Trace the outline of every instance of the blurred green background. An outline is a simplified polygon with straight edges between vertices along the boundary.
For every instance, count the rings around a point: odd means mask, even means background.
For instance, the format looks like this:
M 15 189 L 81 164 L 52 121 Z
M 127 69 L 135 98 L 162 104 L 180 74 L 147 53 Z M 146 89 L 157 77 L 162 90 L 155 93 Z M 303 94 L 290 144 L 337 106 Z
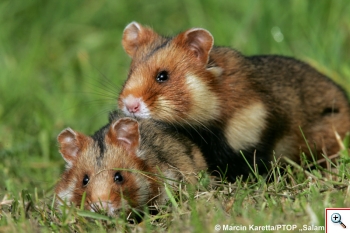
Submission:
M 133 20 L 152 27 L 161 34 L 172 35 L 191 27 L 202 27 L 208 29 L 214 36 L 216 45 L 232 46 L 246 55 L 261 54 L 279 54 L 293 56 L 310 63 L 350 91 L 350 2 L 346 0 L 323 0 L 313 1 L 297 0 L 271 1 L 247 0 L 243 1 L 203 0 L 136 1 L 130 0 L 51 1 L 43 0 L 14 1 L 2 0 L 0 6 L 0 200 L 6 195 L 15 196 L 23 189 L 31 191 L 36 187 L 40 194 L 52 192 L 52 188 L 64 168 L 64 162 L 57 150 L 56 135 L 67 126 L 90 135 L 107 121 L 107 112 L 116 108 L 116 99 L 121 86 L 127 74 L 130 58 L 125 54 L 121 45 L 121 38 L 124 27 Z

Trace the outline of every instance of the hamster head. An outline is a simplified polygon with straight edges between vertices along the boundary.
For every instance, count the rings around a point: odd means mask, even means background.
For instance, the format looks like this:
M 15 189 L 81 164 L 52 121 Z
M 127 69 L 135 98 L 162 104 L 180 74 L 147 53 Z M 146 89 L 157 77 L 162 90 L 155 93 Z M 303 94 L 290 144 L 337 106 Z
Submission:
M 169 38 L 161 36 L 149 28 L 134 22 L 125 27 L 122 42 L 123 46 L 126 52 L 132 59 L 131 65 L 128 77 L 120 94 L 118 101 L 119 108 L 127 115 L 142 118 L 152 118 L 160 121 L 172 123 L 177 122 L 184 122 L 194 124 L 198 124 L 215 118 L 219 113 L 218 98 L 214 91 L 217 78 L 222 70 L 218 67 L 212 67 L 208 66 L 209 54 L 213 46 L 213 37 L 207 30 L 199 28 L 193 28 L 179 34 L 173 38 Z
M 121 208 L 130 207 L 137 208 L 143 206 L 156 195 L 151 193 L 157 190 L 156 184 L 149 176 L 141 173 L 140 171 L 150 171 L 143 159 L 138 156 L 138 150 L 140 139 L 138 124 L 135 120 L 128 118 L 123 118 L 110 124 L 109 128 L 100 130 L 102 137 L 97 139 L 85 135 L 68 128 L 59 133 L 58 140 L 60 147 L 60 152 L 66 163 L 66 169 L 56 187 L 55 191 L 58 198 L 58 204 L 71 203 L 77 206 L 83 205 L 87 209 L 94 212 L 102 210 L 106 211 L 110 215 L 115 215 Z M 82 201 L 84 192 L 86 196 L 84 204 Z

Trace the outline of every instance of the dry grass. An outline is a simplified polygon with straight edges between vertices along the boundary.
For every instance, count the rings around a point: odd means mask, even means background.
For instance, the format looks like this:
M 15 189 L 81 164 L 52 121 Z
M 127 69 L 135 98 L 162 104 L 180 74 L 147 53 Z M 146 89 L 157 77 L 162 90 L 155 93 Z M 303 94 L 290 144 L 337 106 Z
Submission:
M 126 78 L 130 61 L 120 45 L 123 28 L 133 20 L 151 26 L 160 33 L 171 35 L 190 27 L 204 27 L 214 35 L 216 45 L 224 45 L 233 47 L 248 55 L 257 54 L 279 54 L 296 57 L 309 63 L 330 77 L 350 91 L 350 70 L 349 66 L 350 36 L 350 3 L 346 0 L 321 0 L 317 2 L 300 0 L 286 1 L 232 1 L 212 0 L 174 1 L 139 0 L 97 1 L 46 1 L 42 0 L 22 1 L 5 0 L 0 2 L 0 201 L 0 232 L 119 232 L 123 231 L 140 232 L 213 232 L 216 224 L 222 225 L 239 226 L 275 224 L 290 224 L 324 226 L 324 207 L 346 207 L 350 206 L 349 187 L 349 153 L 345 150 L 336 156 L 337 162 L 328 161 L 327 169 L 311 166 L 304 162 L 300 165 L 289 162 L 284 168 L 277 164 L 267 177 L 254 173 L 246 180 L 238 179 L 234 185 L 204 177 L 198 187 L 181 186 L 170 189 L 168 205 L 158 207 L 158 214 L 146 214 L 141 223 L 129 223 L 124 217 L 112 218 L 70 207 L 62 214 L 53 208 L 53 188 L 63 170 L 64 163 L 57 150 L 56 137 L 61 130 L 69 126 L 90 134 L 107 122 L 107 111 L 114 110 L 120 86 Z

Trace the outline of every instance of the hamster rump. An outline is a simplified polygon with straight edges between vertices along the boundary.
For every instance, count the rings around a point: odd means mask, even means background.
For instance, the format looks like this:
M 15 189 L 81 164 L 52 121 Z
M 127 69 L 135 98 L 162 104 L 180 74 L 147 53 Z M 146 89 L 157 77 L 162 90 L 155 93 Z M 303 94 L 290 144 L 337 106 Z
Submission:
M 142 171 L 153 172 L 153 168 L 148 167 L 144 160 L 137 155 L 137 151 L 139 144 L 139 134 L 137 122 L 131 119 L 120 119 L 99 133 L 94 135 L 95 138 L 84 135 L 69 128 L 64 130 L 59 134 L 58 139 L 60 147 L 60 152 L 66 163 L 66 169 L 55 188 L 58 204 L 65 202 L 80 206 L 84 191 L 86 194 L 86 200 L 83 204 L 85 208 L 92 211 L 105 210 L 109 215 L 113 215 L 122 207 L 130 207 L 137 208 L 144 205 L 158 195 L 158 182 L 154 182 L 149 176 L 142 174 Z
M 127 115 L 142 118 L 152 118 L 156 120 L 175 122 L 179 121 L 194 124 L 216 118 L 219 114 L 219 96 L 212 90 L 216 88 L 217 81 L 216 76 L 220 73 L 220 69 L 215 67 L 206 68 L 209 57 L 209 53 L 213 45 L 213 38 L 209 32 L 203 29 L 194 28 L 180 34 L 174 38 L 167 38 L 159 35 L 149 28 L 142 26 L 134 21 L 125 28 L 122 43 L 126 52 L 133 58 L 128 78 L 119 97 L 119 108 Z

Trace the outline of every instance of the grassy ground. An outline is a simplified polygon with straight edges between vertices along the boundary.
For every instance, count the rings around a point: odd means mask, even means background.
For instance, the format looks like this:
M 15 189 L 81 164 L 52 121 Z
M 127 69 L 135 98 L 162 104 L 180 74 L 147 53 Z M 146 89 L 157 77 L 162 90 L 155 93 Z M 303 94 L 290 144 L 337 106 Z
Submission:
M 0 4 L 0 232 L 56 232 L 73 231 L 82 232 L 89 230 L 96 232 L 117 231 L 124 229 L 134 231 L 213 232 L 215 224 L 243 225 L 290 224 L 324 226 L 324 207 L 344 207 L 350 205 L 348 161 L 346 155 L 332 175 L 326 172 L 302 170 L 291 164 L 283 175 L 277 174 L 273 182 L 267 183 L 260 177 L 232 184 L 206 185 L 191 189 L 181 186 L 174 196 L 174 202 L 157 215 L 146 216 L 142 224 L 130 224 L 121 219 L 111 219 L 101 215 L 95 215 L 74 209 L 64 215 L 58 214 L 52 207 L 53 187 L 63 169 L 63 161 L 57 150 L 56 137 L 61 130 L 68 126 L 90 135 L 107 121 L 107 112 L 114 109 L 119 89 L 126 76 L 130 60 L 121 48 L 121 37 L 124 27 L 133 20 L 149 25 L 161 33 L 170 35 L 191 27 L 204 27 L 213 33 L 217 45 L 231 46 L 247 54 L 280 54 L 293 56 L 308 62 L 343 86 L 350 93 L 350 68 L 349 64 L 350 38 L 350 4 L 347 0 L 330 1 L 306 1 L 302 0 L 286 1 L 225 1 L 221 0 L 185 1 L 140 1 L 121 0 L 117 1 L 49 1 L 40 0 L 20 1 L 4 0 Z

